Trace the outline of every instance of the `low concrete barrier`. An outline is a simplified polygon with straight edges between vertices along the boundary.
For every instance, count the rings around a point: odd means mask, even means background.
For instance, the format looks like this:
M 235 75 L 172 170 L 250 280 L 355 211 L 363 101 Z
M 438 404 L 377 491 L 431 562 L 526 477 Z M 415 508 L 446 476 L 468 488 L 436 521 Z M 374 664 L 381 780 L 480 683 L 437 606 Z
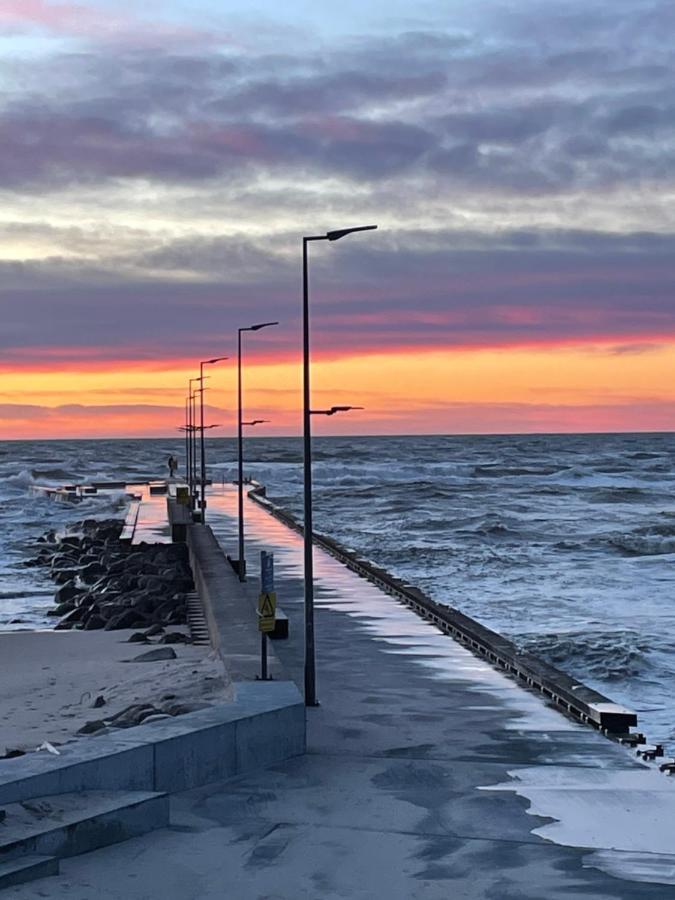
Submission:
M 188 528 L 186 537 L 195 586 L 202 601 L 213 647 L 219 654 L 228 673 L 236 681 L 253 680 L 260 674 L 260 658 L 261 638 L 257 621 L 257 606 L 258 586 L 251 582 L 240 582 L 211 529 L 208 525 L 194 524 Z M 283 680 L 285 676 L 281 665 L 272 648 L 268 646 L 268 672 L 276 680 Z
M 227 778 L 305 753 L 305 710 L 302 698 L 295 684 L 287 681 L 254 682 L 234 684 L 234 701 L 230 703 L 104 735 L 84 738 L 62 748 L 60 756 L 33 754 L 0 762 L 0 804 L 85 790 L 123 790 L 176 792 Z

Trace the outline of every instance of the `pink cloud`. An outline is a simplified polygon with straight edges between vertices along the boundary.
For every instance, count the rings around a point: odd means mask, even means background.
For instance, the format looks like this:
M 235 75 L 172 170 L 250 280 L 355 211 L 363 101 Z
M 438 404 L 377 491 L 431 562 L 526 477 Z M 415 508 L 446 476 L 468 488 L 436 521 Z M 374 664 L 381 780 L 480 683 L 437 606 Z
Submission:
M 186 26 L 164 24 L 141 19 L 129 11 L 118 12 L 111 9 L 95 9 L 84 4 L 55 2 L 47 0 L 4 0 L 0 7 L 0 30 L 12 33 L 31 31 L 37 29 L 59 34 L 96 39 L 104 41 L 114 38 L 128 45 L 147 43 L 148 39 L 167 41 L 190 41 L 198 39 L 210 43 L 214 42 L 215 36 L 211 33 L 199 32 Z
M 0 23 L 18 28 L 35 26 L 53 31 L 81 34 L 93 34 L 130 27 L 130 19 L 119 15 L 97 11 L 80 4 L 62 3 L 51 3 L 44 0 L 5 0 L 0 9 Z

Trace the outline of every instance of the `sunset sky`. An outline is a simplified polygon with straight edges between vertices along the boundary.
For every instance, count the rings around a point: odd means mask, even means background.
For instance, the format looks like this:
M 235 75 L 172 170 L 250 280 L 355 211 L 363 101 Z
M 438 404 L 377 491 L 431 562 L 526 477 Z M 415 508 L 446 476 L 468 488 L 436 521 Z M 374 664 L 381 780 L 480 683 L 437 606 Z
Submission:
M 265 434 L 299 433 L 301 236 L 352 225 L 378 223 L 378 231 L 311 246 L 314 404 L 359 404 L 365 411 L 315 422 L 320 433 L 357 433 L 672 430 L 675 422 L 675 109 L 673 88 L 675 5 L 671 0 L 477 0 L 305 2 L 178 0 L 51 2 L 47 0 L 1 0 L 0 5 L 0 422 L 2 438 L 177 434 L 188 378 L 197 374 L 199 359 L 228 354 L 234 359 L 209 368 L 208 417 L 230 435 L 234 421 L 236 328 L 259 320 L 279 319 L 280 327 L 245 336 L 247 413 L 273 420 Z

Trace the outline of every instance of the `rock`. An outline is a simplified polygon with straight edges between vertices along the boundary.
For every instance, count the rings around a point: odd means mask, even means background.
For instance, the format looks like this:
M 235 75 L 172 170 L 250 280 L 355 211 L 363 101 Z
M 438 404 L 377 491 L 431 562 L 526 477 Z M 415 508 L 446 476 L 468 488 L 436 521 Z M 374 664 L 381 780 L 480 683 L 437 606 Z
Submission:
M 73 580 L 78 575 L 78 570 L 74 569 L 52 569 L 51 576 L 53 580 L 60 584 L 64 584 Z
M 177 655 L 172 647 L 163 647 L 154 649 L 132 659 L 126 661 L 135 662 L 149 662 L 176 659 Z
M 62 586 L 63 587 L 58 588 L 55 594 L 55 603 L 60 604 L 73 600 L 84 592 L 82 588 L 77 588 L 71 580 Z
M 143 632 L 135 632 L 129 637 L 128 642 L 133 643 L 149 643 L 149 640 Z
M 86 584 L 92 584 L 106 572 L 100 562 L 94 561 L 96 562 L 91 562 L 85 565 L 80 572 L 80 577 Z
M 82 541 L 82 537 L 78 535 L 67 535 L 62 537 L 60 543 L 62 545 L 78 548 Z
M 183 625 L 187 623 L 187 619 L 186 614 L 184 610 L 175 610 L 166 618 L 166 624 L 173 625 Z
M 106 729 L 106 725 L 104 721 L 100 720 L 91 720 L 79 729 L 77 733 L 85 735 L 90 734 L 94 734 Z
M 103 618 L 97 614 L 92 614 L 87 620 L 83 627 L 86 630 L 97 630 L 106 628 L 107 624 Z
M 75 607 L 74 609 L 65 615 L 55 627 L 55 630 L 68 630 L 78 625 L 82 620 L 85 613 L 84 609 L 80 607 Z
M 191 641 L 190 637 L 180 632 L 170 632 L 163 635 L 158 641 L 158 643 L 163 644 L 190 643 Z
M 105 625 L 106 630 L 119 630 L 123 629 L 143 627 L 144 623 L 140 618 L 137 610 L 133 609 L 126 609 L 110 618 Z
M 160 624 L 154 624 L 144 632 L 146 637 L 152 637 L 163 633 L 165 628 Z
M 92 708 L 99 708 L 105 705 L 106 701 L 105 699 L 102 695 L 98 695 L 92 705 Z
M 126 708 L 109 719 L 109 723 L 115 727 L 120 728 L 126 728 L 133 727 L 141 723 L 144 717 L 162 712 L 157 709 L 151 704 L 135 704 Z
M 143 719 L 143 724 L 149 724 L 153 722 L 164 720 L 172 718 L 169 714 L 165 713 L 157 713 L 149 715 Z
M 76 608 L 75 604 L 71 602 L 64 602 L 58 604 L 54 609 L 49 611 L 51 615 L 55 615 L 61 617 L 72 611 Z

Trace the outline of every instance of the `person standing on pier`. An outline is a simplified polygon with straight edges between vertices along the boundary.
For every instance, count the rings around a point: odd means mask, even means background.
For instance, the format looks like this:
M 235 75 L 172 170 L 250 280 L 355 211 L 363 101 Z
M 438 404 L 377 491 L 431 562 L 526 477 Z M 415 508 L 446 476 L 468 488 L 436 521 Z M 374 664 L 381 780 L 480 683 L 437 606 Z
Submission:
M 178 467 L 178 460 L 171 454 L 168 460 L 169 476 L 172 480 L 175 476 L 175 474 Z

